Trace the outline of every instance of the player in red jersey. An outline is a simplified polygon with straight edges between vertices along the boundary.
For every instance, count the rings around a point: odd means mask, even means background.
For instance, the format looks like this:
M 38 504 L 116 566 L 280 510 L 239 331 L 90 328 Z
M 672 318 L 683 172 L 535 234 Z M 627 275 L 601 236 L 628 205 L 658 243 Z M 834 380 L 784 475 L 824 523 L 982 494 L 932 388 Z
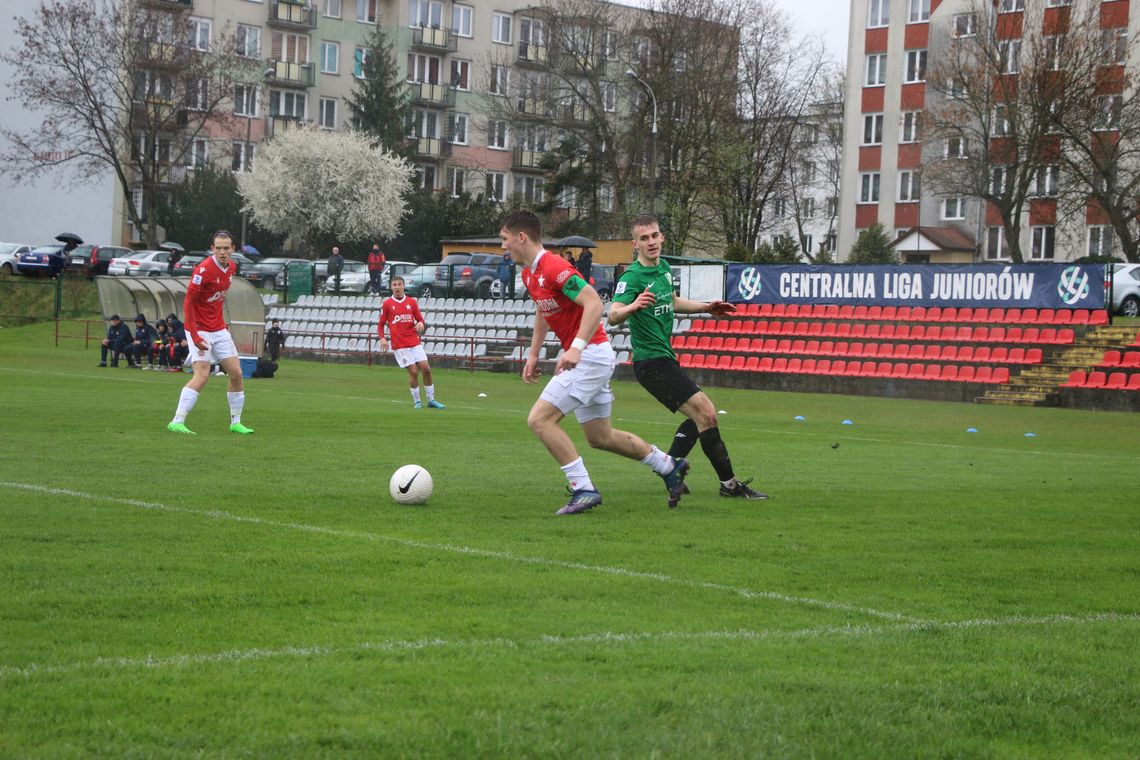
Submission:
M 543 249 L 541 241 L 541 222 L 529 211 L 515 211 L 504 220 L 499 233 L 503 249 L 523 268 L 522 278 L 536 306 L 533 336 L 521 377 L 528 383 L 537 382 L 539 353 L 548 331 L 553 330 L 565 351 L 556 363 L 555 373 L 528 414 L 528 425 L 565 472 L 571 492 L 570 500 L 556 514 L 581 513 L 603 503 L 573 443 L 560 424 L 565 416 L 573 411 L 590 446 L 642 461 L 664 479 L 669 492 L 669 507 L 677 506 L 689 466 L 685 459 L 674 459 L 630 432 L 613 429 L 610 418 L 613 396 L 609 384 L 615 365 L 615 355 L 601 325 L 603 303 L 597 293 L 566 260 Z
M 228 376 L 228 388 L 227 397 L 231 413 L 230 431 L 241 434 L 250 434 L 254 431 L 241 423 L 241 415 L 244 404 L 244 389 L 239 357 L 236 346 L 223 318 L 223 302 L 237 268 L 231 258 L 234 248 L 232 234 L 220 230 L 214 236 L 211 248 L 212 255 L 193 268 L 184 302 L 184 328 L 190 344 L 186 361 L 192 365 L 193 376 L 182 390 L 175 415 L 166 428 L 172 432 L 194 434 L 185 424 L 186 418 L 195 405 L 200 392 L 209 380 L 211 364 L 218 363 Z
M 398 365 L 407 370 L 411 395 L 416 409 L 422 408 L 419 375 L 422 371 L 427 408 L 444 409 L 444 405 L 436 400 L 431 368 L 419 337 L 426 327 L 416 299 L 406 295 L 404 278 L 394 274 L 389 282 L 393 294 L 383 301 L 377 329 L 380 337 L 380 351 L 388 351 L 388 341 L 385 335 L 385 327 L 392 334 L 391 345 Z

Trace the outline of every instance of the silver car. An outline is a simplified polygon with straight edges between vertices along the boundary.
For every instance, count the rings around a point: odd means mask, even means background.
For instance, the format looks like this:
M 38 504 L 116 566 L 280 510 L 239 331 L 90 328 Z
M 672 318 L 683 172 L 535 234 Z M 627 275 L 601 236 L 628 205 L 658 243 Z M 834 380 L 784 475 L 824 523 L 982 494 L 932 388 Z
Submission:
M 18 261 L 19 254 L 31 251 L 33 247 L 25 244 L 5 243 L 0 243 L 0 273 L 7 275 L 15 274 L 17 270 L 16 266 Z
M 158 276 L 167 274 L 170 252 L 161 250 L 135 251 L 128 256 L 113 258 L 108 267 L 108 274 L 114 276 Z
M 1140 316 L 1140 264 L 1112 264 L 1113 272 L 1109 273 L 1111 277 L 1112 297 L 1112 307 L 1113 313 L 1129 317 L 1135 317 Z M 1110 283 L 1106 281 L 1106 288 Z

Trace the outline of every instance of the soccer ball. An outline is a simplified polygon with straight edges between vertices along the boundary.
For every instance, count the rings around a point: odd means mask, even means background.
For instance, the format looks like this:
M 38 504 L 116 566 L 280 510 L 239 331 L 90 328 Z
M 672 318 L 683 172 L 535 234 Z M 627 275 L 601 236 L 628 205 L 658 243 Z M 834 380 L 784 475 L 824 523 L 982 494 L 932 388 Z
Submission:
M 397 469 L 390 480 L 390 494 L 397 503 L 411 505 L 424 504 L 433 493 L 433 482 L 430 473 L 423 467 L 413 464 L 408 464 Z

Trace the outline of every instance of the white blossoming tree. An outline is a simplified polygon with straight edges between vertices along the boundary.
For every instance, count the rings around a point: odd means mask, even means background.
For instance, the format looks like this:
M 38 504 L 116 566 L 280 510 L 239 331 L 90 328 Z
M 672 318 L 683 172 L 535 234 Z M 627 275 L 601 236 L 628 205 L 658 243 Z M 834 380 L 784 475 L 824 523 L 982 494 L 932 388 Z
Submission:
M 239 174 L 239 189 L 245 201 L 245 209 L 261 227 L 299 240 L 308 248 L 313 236 L 326 235 L 348 240 L 391 238 L 398 234 L 400 222 L 406 211 L 404 196 L 410 191 L 412 167 L 403 159 L 372 145 L 368 136 L 354 131 L 329 131 L 300 126 L 290 129 L 264 145 L 254 164 L 253 171 Z

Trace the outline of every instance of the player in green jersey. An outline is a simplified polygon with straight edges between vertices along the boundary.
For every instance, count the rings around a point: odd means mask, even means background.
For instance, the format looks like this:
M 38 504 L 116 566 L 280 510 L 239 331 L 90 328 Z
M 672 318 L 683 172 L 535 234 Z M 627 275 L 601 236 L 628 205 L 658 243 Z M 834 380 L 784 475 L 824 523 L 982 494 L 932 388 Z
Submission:
M 681 412 L 686 418 L 678 428 L 669 455 L 685 458 L 698 442 L 713 466 L 721 483 L 720 496 L 750 499 L 768 499 L 767 495 L 749 487 L 750 480 L 738 481 L 718 428 L 716 410 L 710 399 L 682 369 L 670 344 L 675 313 L 688 314 L 706 313 L 716 316 L 733 313 L 736 307 L 724 301 L 701 302 L 673 295 L 671 267 L 660 259 L 664 240 L 656 217 L 643 214 L 634 220 L 631 231 L 637 260 L 626 269 L 616 286 L 607 321 L 614 326 L 629 320 L 635 375 L 639 383 L 672 412 Z

